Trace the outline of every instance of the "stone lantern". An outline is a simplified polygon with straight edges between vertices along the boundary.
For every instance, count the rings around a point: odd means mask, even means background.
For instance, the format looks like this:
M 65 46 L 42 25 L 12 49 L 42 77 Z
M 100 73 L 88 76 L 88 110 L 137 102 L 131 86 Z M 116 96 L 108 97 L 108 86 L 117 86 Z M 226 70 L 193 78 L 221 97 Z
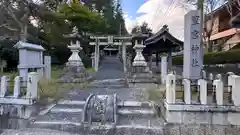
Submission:
M 134 83 L 138 82 L 141 83 L 150 83 L 155 82 L 155 79 L 153 77 L 152 72 L 151 72 L 145 59 L 142 52 L 145 47 L 144 43 L 144 39 L 148 37 L 147 35 L 140 34 L 138 35 L 133 37 L 133 39 L 135 42 L 135 46 L 133 47 L 136 53 L 136 54 L 133 60 L 132 67 L 132 73 L 131 75 L 133 84 Z
M 76 44 L 75 43 L 74 45 L 72 41 L 70 46 L 67 47 L 71 50 L 72 54 L 69 58 L 67 64 L 67 66 L 78 66 L 83 67 L 83 64 L 81 59 L 78 54 L 82 49 L 82 47 L 80 45 L 80 40 L 79 42 L 77 39 Z
M 85 72 L 85 68 L 80 57 L 78 53 L 82 50 L 82 47 L 80 45 L 80 39 L 81 37 L 78 31 L 77 27 L 74 27 L 71 34 L 67 35 L 65 35 L 65 37 L 71 39 L 70 44 L 68 47 L 71 51 L 72 53 L 68 60 L 68 61 L 64 70 L 64 74 L 63 72 L 61 76 L 60 82 L 69 83 L 82 83 L 89 79 L 89 75 Z
M 140 44 L 138 44 L 138 40 L 135 40 L 135 46 L 133 48 L 135 49 L 136 55 L 133 62 L 133 66 L 136 67 L 146 67 L 147 65 L 147 64 L 143 55 L 142 52 L 145 47 L 143 44 L 143 42 L 142 40 Z

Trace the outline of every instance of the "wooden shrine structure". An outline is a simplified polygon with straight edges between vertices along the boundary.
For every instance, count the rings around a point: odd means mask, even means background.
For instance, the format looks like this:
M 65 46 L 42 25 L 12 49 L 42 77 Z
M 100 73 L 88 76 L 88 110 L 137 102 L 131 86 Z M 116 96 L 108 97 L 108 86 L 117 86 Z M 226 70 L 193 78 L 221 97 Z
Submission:
M 150 58 L 149 60 L 150 66 L 151 68 L 152 60 L 152 54 L 155 53 L 156 55 L 156 65 L 158 66 L 159 59 L 159 54 L 162 53 L 167 53 L 168 55 L 168 67 L 171 68 L 172 58 L 171 59 L 172 52 L 181 50 L 183 47 L 183 42 L 174 37 L 173 35 L 169 33 L 169 29 L 167 25 L 164 25 L 157 33 L 145 40 L 145 42 L 146 48 L 145 46 L 144 51 L 145 55 L 147 53 Z

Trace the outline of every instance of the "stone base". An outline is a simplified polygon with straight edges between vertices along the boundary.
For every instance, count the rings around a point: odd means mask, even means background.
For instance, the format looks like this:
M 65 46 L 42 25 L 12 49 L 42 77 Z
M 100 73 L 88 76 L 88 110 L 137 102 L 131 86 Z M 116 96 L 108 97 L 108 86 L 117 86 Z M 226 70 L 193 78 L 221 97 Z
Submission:
M 89 80 L 90 79 L 91 79 L 90 75 L 86 72 L 84 67 L 82 66 L 77 66 L 67 65 L 64 69 L 63 73 L 60 76 L 59 82 L 62 83 L 83 83 Z
M 132 72 L 129 76 L 128 79 L 130 83 L 157 83 L 157 79 L 155 78 L 154 77 L 152 73 L 149 69 L 148 67 L 143 66 L 139 66 L 138 67 L 134 67 L 132 68 Z
M 240 124 L 240 107 L 234 106 L 224 106 L 204 105 L 197 105 L 177 104 L 168 104 L 167 102 L 163 101 L 159 104 L 159 105 L 161 116 L 165 117 L 164 118 L 167 123 L 182 124 L 201 124 L 228 125 L 235 125 L 239 126 Z

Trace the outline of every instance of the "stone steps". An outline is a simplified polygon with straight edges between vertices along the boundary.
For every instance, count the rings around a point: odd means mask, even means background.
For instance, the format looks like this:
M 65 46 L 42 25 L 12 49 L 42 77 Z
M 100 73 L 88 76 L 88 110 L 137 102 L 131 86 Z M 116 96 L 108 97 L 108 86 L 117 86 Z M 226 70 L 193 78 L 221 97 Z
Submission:
M 142 116 L 138 115 L 133 115 L 129 116 L 131 115 L 126 116 L 120 115 L 118 118 L 118 124 L 117 122 L 118 127 L 124 127 L 122 126 L 129 127 L 140 127 L 144 128 L 142 127 L 149 128 L 155 128 L 159 127 L 163 125 L 164 121 L 163 119 L 159 118 L 156 116 L 152 116 L 146 115 Z
M 72 100 L 59 100 L 57 104 L 53 105 L 50 109 L 48 109 L 46 113 L 41 115 L 37 116 L 30 126 L 32 128 L 37 128 L 56 129 L 61 131 L 65 131 L 69 132 L 74 131 L 81 131 L 82 129 L 82 122 L 81 124 L 82 119 L 82 115 L 85 102 L 86 101 Z
M 94 123 L 90 125 L 82 123 L 82 115 L 85 101 L 73 100 L 60 100 L 57 104 L 53 105 L 44 115 L 40 115 L 30 124 L 30 128 L 38 128 L 51 129 L 68 132 L 86 133 L 95 134 L 99 133 L 112 135 L 114 133 L 119 133 L 124 132 L 133 128 L 139 131 L 151 131 L 159 126 L 161 126 L 162 120 L 158 120 L 160 119 L 155 116 L 155 113 L 151 103 L 147 102 L 125 101 L 119 101 L 117 104 L 118 108 L 117 113 L 118 120 L 116 125 L 99 125 Z
M 96 80 L 91 83 L 89 87 L 92 88 L 123 88 L 128 87 L 126 82 L 124 78 L 119 78 L 121 79 L 112 79 L 100 80 Z
M 63 104 L 57 104 L 57 105 L 53 107 L 50 111 L 52 113 L 64 112 L 68 113 L 66 112 L 73 113 L 79 113 L 77 112 L 81 113 L 83 111 L 84 105 L 77 105 L 69 104 L 71 105 Z
M 120 108 L 122 109 L 118 109 L 117 114 L 120 115 L 141 115 L 141 116 L 145 115 L 150 116 L 152 116 L 156 113 L 151 109 L 145 109 L 133 108 L 129 109 L 131 108 Z
M 144 102 L 128 101 L 125 101 L 118 103 L 118 110 L 117 115 L 118 113 L 118 119 L 117 126 L 126 128 L 127 127 L 140 128 L 138 127 L 145 128 L 153 128 L 153 125 L 161 126 L 163 120 L 159 119 L 156 115 L 156 113 L 150 102 Z M 155 126 L 154 128 L 156 128 Z
M 54 121 L 66 121 L 77 122 L 81 122 L 82 116 L 82 112 L 79 112 L 75 113 L 77 112 L 72 113 L 68 112 L 59 112 L 51 113 L 51 112 L 44 115 L 40 116 L 39 116 L 35 119 L 34 123 L 38 123 L 39 121 L 47 123 L 48 122 L 50 123 Z

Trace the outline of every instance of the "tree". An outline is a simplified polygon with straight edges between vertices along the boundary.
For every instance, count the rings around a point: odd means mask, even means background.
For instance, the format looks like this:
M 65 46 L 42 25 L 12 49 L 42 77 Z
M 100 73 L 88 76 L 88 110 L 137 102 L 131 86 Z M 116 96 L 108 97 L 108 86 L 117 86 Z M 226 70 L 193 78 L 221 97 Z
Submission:
M 8 16 L 7 18 L 4 18 L 4 21 L 2 25 L 1 23 L 1 27 L 3 27 L 11 31 L 15 31 L 20 33 L 20 40 L 25 41 L 27 40 L 28 34 L 27 29 L 28 31 L 29 18 L 31 13 L 30 9 L 33 5 L 32 4 L 34 3 L 30 3 L 33 1 L 28 1 L 22 0 L 24 1 L 20 2 L 16 0 L 5 0 L 1 3 L 0 7 L 2 11 L 0 12 L 4 12 L 5 15 L 9 15 Z M 19 12 L 22 11 L 24 12 Z M 17 14 L 18 13 L 20 14 Z M 13 27 L 14 26 L 16 27 Z
M 115 18 L 116 27 L 118 30 L 119 32 L 120 30 L 119 34 L 123 35 L 127 35 L 128 34 L 127 30 L 125 26 L 125 21 L 123 17 L 123 14 L 120 2 L 121 1 L 117 0 L 116 5 L 116 10 L 115 8 L 116 13 Z
M 220 0 L 197 0 L 197 3 L 196 0 L 186 0 L 186 2 L 193 4 L 191 5 L 196 5 L 198 9 L 202 9 L 205 15 L 203 15 L 203 26 L 202 24 L 203 29 L 202 31 L 203 39 L 207 48 L 208 48 L 208 52 L 212 52 L 213 48 L 212 43 L 210 38 L 212 34 L 215 20 L 213 11 L 216 9 L 219 4 L 222 4 Z
M 85 5 L 86 5 L 92 10 L 97 12 L 102 15 L 105 22 L 106 26 L 103 30 L 102 28 L 102 33 L 98 33 L 101 34 L 108 34 L 117 35 L 121 33 L 123 35 L 128 34 L 125 25 L 125 21 L 123 18 L 122 8 L 121 7 L 120 0 L 85 0 Z
M 122 10 L 119 2 L 114 0 L 85 0 L 85 4 L 80 3 L 79 0 L 72 0 L 70 5 L 65 4 L 66 0 L 2 0 L 0 3 L 0 17 L 2 18 L 0 21 L 0 43 L 4 42 L 4 44 L 7 43 L 11 48 L 16 42 L 20 40 L 28 42 L 37 44 L 41 44 L 47 51 L 45 52 L 52 52 L 57 55 L 61 62 L 65 62 L 66 58 L 64 54 L 70 53 L 68 49 L 66 49 L 67 44 L 69 44 L 69 40 L 63 37 L 64 34 L 69 34 L 74 26 L 77 26 L 82 37 L 81 45 L 82 45 L 85 51 L 90 48 L 88 45 L 88 33 L 107 34 L 114 34 L 118 36 L 120 28 L 122 35 L 126 33 L 125 23 L 122 14 Z M 55 48 L 53 52 L 52 48 Z
M 203 24 L 203 28 L 204 28 L 203 32 L 203 37 L 208 48 L 208 52 L 212 52 L 213 50 L 213 45 L 210 38 L 212 34 L 215 20 L 213 11 L 214 11 L 216 7 L 217 7 L 219 3 L 220 4 L 219 0 L 205 0 L 204 6 L 204 10 L 206 14 L 204 17 L 204 21 L 205 21 Z
M 140 34 L 138 33 L 144 34 L 148 34 L 149 36 L 152 35 L 152 29 L 150 28 L 149 27 L 147 23 L 145 22 L 144 22 L 140 25 L 141 26 L 137 25 L 133 28 L 131 33 L 134 34 Z
M 231 19 L 230 23 L 233 28 L 240 28 L 240 14 L 239 12 L 236 16 Z
M 227 9 L 231 17 L 233 17 L 233 11 L 234 9 L 232 8 L 235 8 L 240 11 L 240 0 L 225 0 Z

